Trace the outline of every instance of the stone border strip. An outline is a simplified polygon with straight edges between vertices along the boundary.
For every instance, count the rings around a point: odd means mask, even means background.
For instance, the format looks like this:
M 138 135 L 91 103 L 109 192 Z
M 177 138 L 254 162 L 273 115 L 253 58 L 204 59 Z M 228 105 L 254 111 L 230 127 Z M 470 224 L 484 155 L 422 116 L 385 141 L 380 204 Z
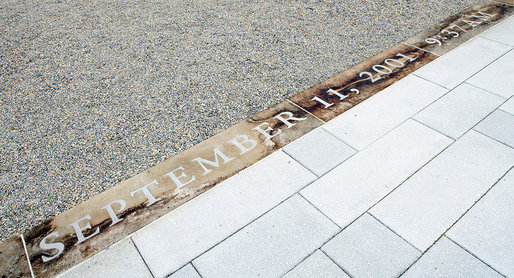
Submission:
M 330 120 L 461 44 L 503 19 L 514 13 L 514 0 L 495 0 L 476 5 L 439 23 L 431 28 L 364 61 L 252 117 L 133 177 L 57 216 L 0 245 L 0 274 L 4 277 L 50 277 L 65 271 L 202 193 L 221 182 Z

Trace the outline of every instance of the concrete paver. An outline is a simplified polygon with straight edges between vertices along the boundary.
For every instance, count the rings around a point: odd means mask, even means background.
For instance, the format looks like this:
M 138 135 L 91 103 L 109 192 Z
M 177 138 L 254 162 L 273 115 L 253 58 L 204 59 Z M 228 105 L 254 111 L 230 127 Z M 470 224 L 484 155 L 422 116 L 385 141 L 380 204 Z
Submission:
M 340 226 L 344 227 L 362 214 L 446 147 L 454 141 L 413 120 L 409 120 L 372 144 L 364 150 L 358 153 L 301 191 L 302 195 Z
M 153 277 L 130 239 L 126 238 L 107 249 L 99 253 L 82 263 L 59 275 L 61 278 L 84 277 L 129 277 L 140 278 L 147 277 L 151 278 Z
M 449 52 L 435 61 L 427 65 L 415 72 L 416 75 L 450 89 L 454 88 L 464 81 L 511 49 L 511 47 L 483 38 L 477 37 Z
M 396 277 L 406 269 L 421 255 L 420 251 L 416 249 L 368 214 L 362 216 L 323 246 L 322 250 L 339 265 L 353 277 Z
M 431 277 L 454 277 L 471 278 L 502 277 L 501 275 L 445 237 L 441 237 L 424 255 L 401 276 L 406 278 Z
M 514 97 L 512 97 L 507 101 L 503 104 L 503 105 L 499 107 L 499 109 L 509 113 L 513 115 L 514 115 Z
M 423 251 L 429 247 L 463 214 L 503 175 L 507 172 L 514 162 L 514 150 L 483 135 L 471 130 L 430 162 L 384 199 L 371 209 L 371 213 L 382 222 L 419 249 Z
M 331 237 L 337 233 L 340 229 L 299 195 L 295 195 L 227 239 L 193 261 L 194 265 L 203 277 L 277 277 L 284 274 L 315 250 Z
M 310 278 L 315 277 L 338 278 L 349 278 L 349 276 L 321 251 L 317 250 L 293 269 L 286 274 L 283 278 Z
M 475 87 L 464 83 L 460 85 L 416 115 L 415 119 L 456 140 L 494 110 L 506 100 L 503 98 Z
M 203 194 L 135 233 L 133 239 L 152 272 L 157 277 L 163 277 L 175 271 L 190 261 L 290 196 L 313 180 L 315 176 L 284 153 L 279 151 L 262 160 Z
M 514 51 L 512 50 L 473 76 L 467 82 L 476 86 L 482 88 L 506 98 L 508 98 L 514 95 Z
M 514 46 L 514 33 L 511 31 L 514 30 L 514 17 L 509 17 L 502 22 L 483 33 L 479 36 L 486 38 L 506 44 Z
M 201 277 L 191 264 L 187 264 L 187 265 L 177 271 L 168 277 L 169 278 L 201 278 Z
M 342 140 L 357 150 L 361 150 L 406 120 L 449 91 L 445 89 L 415 76 L 408 76 L 345 113 L 328 122 L 322 127 Z
M 490 115 L 477 125 L 474 129 L 480 132 L 514 148 L 514 115 L 501 110 L 497 110 Z
M 324 174 L 355 153 L 353 149 L 326 131 L 320 128 L 318 128 L 288 145 L 284 147 L 284 151 L 304 166 L 319 176 Z
M 452 239 L 467 250 L 482 260 L 486 262 L 502 274 L 510 277 L 514 277 L 514 237 L 513 233 L 514 229 L 514 170 L 510 170 L 508 174 L 504 177 L 461 219 L 456 224 L 446 235 Z

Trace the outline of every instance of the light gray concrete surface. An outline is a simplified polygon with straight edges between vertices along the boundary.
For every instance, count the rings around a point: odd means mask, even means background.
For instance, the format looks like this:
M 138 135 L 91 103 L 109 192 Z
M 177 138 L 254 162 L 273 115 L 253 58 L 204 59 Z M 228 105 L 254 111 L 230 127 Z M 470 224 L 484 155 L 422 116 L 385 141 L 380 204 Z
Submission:
M 353 149 L 320 127 L 316 129 L 291 143 L 283 148 L 284 152 L 285 152 L 296 160 L 301 164 L 316 174 L 317 176 L 321 176 L 342 162 L 355 153 Z
M 480 0 L 355 0 L 333 1 L 223 1 L 203 0 L 181 1 L 131 1 L 7 0 L 0 2 L 0 167 L 0 238 L 4 240 L 42 221 L 191 146 L 253 114 L 397 43 Z
M 452 89 L 500 57 L 512 48 L 509 46 L 476 36 L 475 38 L 465 43 L 459 47 L 449 52 L 442 57 L 423 67 L 415 72 L 416 75 L 445 87 L 445 88 Z
M 514 125 L 514 115 L 501 110 L 497 110 L 490 115 L 477 125 L 474 129 L 480 132 L 497 140 L 514 148 L 514 129 L 512 128 Z
M 512 97 L 502 105 L 499 109 L 509 113 L 513 115 L 514 115 L 514 97 Z
M 324 252 L 353 277 L 357 278 L 376 277 L 384 278 L 387 277 L 397 277 L 415 261 L 421 255 L 420 251 L 416 249 L 368 214 L 364 214 L 321 248 Z
M 188 264 L 182 268 L 171 275 L 167 277 L 169 278 L 201 278 L 201 277 L 191 264 Z
M 93 278 L 114 277 L 153 278 L 153 277 L 129 237 L 104 250 L 89 259 L 65 272 L 58 276 L 60 278 L 95 277 Z
M 375 95 L 366 101 L 330 121 L 322 127 L 356 149 L 361 150 L 424 108 L 443 95 L 448 92 L 448 90 L 415 76 L 410 75 Z
M 505 99 L 465 83 L 463 83 L 416 115 L 415 119 L 454 139 L 457 139 L 497 108 L 505 101 Z
M 511 50 L 494 62 L 476 74 L 467 81 L 469 83 L 504 97 L 508 98 L 514 95 L 514 62 L 514 50 Z
M 513 46 L 514 48 L 514 34 L 512 31 L 514 27 L 514 17 L 509 17 L 511 18 L 508 18 L 500 24 L 481 34 L 480 36 L 496 41 Z
M 429 247 L 449 228 L 502 176 L 512 167 L 514 160 L 514 150 L 483 135 L 471 130 L 430 162 L 384 199 L 371 209 L 371 213 L 382 222 L 419 249 L 424 251 Z
M 445 277 L 462 278 L 485 278 L 502 277 L 501 275 L 445 237 L 441 237 L 424 255 L 401 276 L 407 278 L 417 278 L 421 277 L 428 278 L 441 278 Z
M 446 235 L 479 258 L 486 262 L 502 274 L 508 277 L 514 277 L 514 237 L 513 233 L 514 229 L 514 170 L 510 170 L 510 172 L 504 177 L 461 219 L 456 224 Z
M 175 271 L 275 206 L 292 195 L 317 177 L 281 151 L 277 151 L 248 168 L 150 224 L 133 235 L 133 239 L 135 243 L 152 272 L 157 277 L 163 277 Z
M 451 139 L 413 120 L 409 120 L 349 159 L 301 191 L 302 195 L 340 226 L 345 227 L 367 210 L 436 155 L 453 142 Z
M 285 274 L 289 270 L 310 254 L 340 230 L 338 226 L 333 223 L 299 195 L 295 195 L 289 199 L 205 253 L 192 262 L 202 276 L 206 278 L 213 277 L 278 277 Z
M 284 276 L 282 278 L 310 278 L 314 277 L 335 278 L 349 278 L 349 276 L 321 251 L 317 250 Z

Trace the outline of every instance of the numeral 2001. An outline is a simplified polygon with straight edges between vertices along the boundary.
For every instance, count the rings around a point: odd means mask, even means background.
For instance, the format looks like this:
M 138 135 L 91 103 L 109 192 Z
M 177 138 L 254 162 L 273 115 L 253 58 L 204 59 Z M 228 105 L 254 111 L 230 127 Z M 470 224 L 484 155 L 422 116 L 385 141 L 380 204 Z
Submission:
M 375 76 L 370 72 L 361 72 L 359 75 L 360 77 L 367 76 L 369 77 L 372 83 L 382 79 L 381 77 L 389 74 L 393 72 L 392 68 L 382 65 L 375 65 L 371 68 L 379 75 Z M 391 67 L 396 68 L 401 68 L 407 64 L 398 59 L 404 58 L 409 62 L 415 61 L 418 57 L 410 57 L 399 52 L 396 56 L 401 58 L 395 59 L 390 58 L 383 61 L 383 63 Z M 339 98 L 340 102 L 348 97 L 347 93 L 341 92 L 346 89 L 344 87 L 339 89 L 329 89 L 324 93 L 331 95 L 335 95 Z M 317 96 L 315 96 L 311 99 L 325 106 L 323 108 L 327 108 L 335 104 L 334 103 L 330 103 Z M 348 91 L 356 94 L 360 94 L 360 90 L 353 88 Z M 358 83 L 365 80 L 367 79 L 359 80 Z
M 379 75 L 374 75 L 373 73 L 365 71 L 360 73 L 359 76 L 362 77 L 366 76 L 370 78 L 371 82 L 373 83 L 379 80 L 381 80 L 383 75 L 387 75 L 392 73 L 393 71 L 394 70 L 384 65 L 375 65 L 371 68 Z M 385 64 L 393 68 L 401 68 L 405 66 L 405 63 L 397 59 L 394 59 L 390 58 L 390 59 L 383 60 Z M 399 52 L 396 56 L 407 59 L 410 63 L 411 62 L 417 59 L 416 58 L 410 57 L 400 53 Z

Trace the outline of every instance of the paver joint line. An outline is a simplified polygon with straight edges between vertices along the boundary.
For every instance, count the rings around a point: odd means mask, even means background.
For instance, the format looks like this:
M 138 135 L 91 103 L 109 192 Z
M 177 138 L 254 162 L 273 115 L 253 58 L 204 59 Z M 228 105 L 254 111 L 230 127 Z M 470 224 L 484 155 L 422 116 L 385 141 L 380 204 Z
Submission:
M 369 212 L 369 210 L 364 213 L 365 214 L 367 214 L 372 217 L 378 222 L 388 229 L 390 231 L 400 238 L 412 247 L 417 250 L 421 253 L 422 253 L 422 250 L 421 250 L 412 244 L 400 235 L 397 233 L 392 229 L 377 218 Z
M 23 246 L 25 254 L 30 271 L 31 277 L 34 278 L 36 278 L 35 277 L 30 260 L 25 241 L 23 234 L 23 233 L 19 235 L 23 244 Z
M 297 107 L 301 109 L 307 113 L 314 117 L 323 123 L 325 123 L 327 122 L 319 118 L 315 115 L 311 113 L 307 110 L 288 99 L 287 100 L 288 102 Z
M 317 177 L 319 177 L 318 175 L 311 170 L 296 159 L 287 153 L 286 151 L 282 150 L 285 154 L 300 165 L 308 171 Z
M 462 246 L 458 243 L 456 242 L 445 234 L 445 235 L 441 236 L 449 240 L 456 245 L 472 256 L 476 259 L 484 264 L 496 272 L 500 275 L 504 277 L 507 277 L 507 275 L 502 274 L 502 273 L 486 262 L 484 261 L 474 254 L 467 249 Z
M 490 192 L 493 187 L 508 174 L 508 172 L 514 169 L 514 166 L 513 166 L 505 173 L 489 188 L 488 188 L 486 192 L 479 197 L 462 215 L 449 227 L 437 238 L 437 240 L 432 243 L 426 250 L 422 252 L 422 255 L 405 270 L 400 276 L 401 276 L 412 266 L 423 257 L 423 255 L 429 251 L 441 238 L 445 237 L 449 239 L 457 245 L 468 253 L 475 257 L 483 263 L 488 266 L 495 271 L 499 273 L 504 276 L 505 276 L 485 262 L 483 261 L 472 253 L 467 250 L 446 236 L 446 233 L 457 223 L 485 196 L 486 196 L 488 192 Z
M 140 251 L 139 250 L 132 237 L 129 237 L 136 250 L 144 263 L 147 269 L 150 273 L 153 276 L 151 277 L 155 277 L 155 276 L 152 272 L 147 263 L 145 260 L 146 259 L 142 256 Z
M 353 276 L 344 268 L 340 265 L 332 258 L 331 257 L 331 256 L 321 249 L 318 249 L 324 254 L 333 262 L 345 273 L 350 277 L 353 278 Z M 326 245 L 326 242 L 325 243 Z
M 512 148 L 514 147 L 508 145 L 503 142 L 498 140 L 498 139 L 492 137 L 487 134 L 484 133 L 478 130 L 473 129 L 473 131 L 474 131 L 483 135 L 489 138 L 490 139 L 495 141 L 507 147 Z
M 439 57 L 442 56 L 438 54 L 424 49 L 418 47 L 410 44 L 406 42 L 401 42 L 401 43 L 411 47 L 417 48 L 417 49 L 425 51 Z
M 504 44 L 503 45 L 510 47 L 511 49 L 500 55 L 500 56 L 493 60 L 485 66 L 483 67 L 468 78 L 459 84 L 460 85 L 465 83 L 467 84 L 470 82 L 465 82 L 471 79 L 478 74 L 483 70 L 495 62 L 499 60 L 503 57 L 507 55 L 511 52 L 512 52 L 514 48 Z M 478 88 L 488 92 L 492 94 L 497 95 L 503 98 L 505 98 L 506 97 L 496 94 L 498 93 L 491 92 L 486 88 L 482 88 L 473 84 L 469 84 L 471 85 Z M 491 40 L 490 41 L 501 44 L 503 43 Z M 486 39 L 488 38 L 483 38 Z
M 477 86 L 473 84 L 469 83 L 466 81 L 461 84 L 465 84 L 475 87 L 475 88 L 483 90 L 489 93 L 494 95 L 505 99 L 504 97 L 500 95 L 495 93 L 483 88 Z

